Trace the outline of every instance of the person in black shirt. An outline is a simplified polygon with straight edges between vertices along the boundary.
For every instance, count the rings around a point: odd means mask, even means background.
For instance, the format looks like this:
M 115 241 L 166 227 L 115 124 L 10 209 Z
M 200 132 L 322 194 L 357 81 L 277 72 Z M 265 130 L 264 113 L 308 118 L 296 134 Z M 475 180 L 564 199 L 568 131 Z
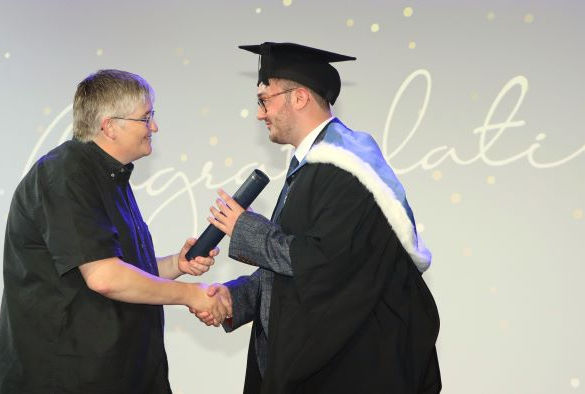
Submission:
M 138 208 L 129 181 L 134 161 L 152 153 L 151 136 L 158 131 L 153 108 L 154 92 L 148 83 L 138 75 L 118 70 L 102 70 L 89 76 L 78 85 L 73 107 L 73 139 L 60 145 L 41 158 L 21 181 L 14 194 L 7 221 L 4 256 L 4 286 L 0 316 L 0 393 L 171 393 L 163 338 L 164 320 L 162 304 L 187 305 L 191 310 L 206 311 L 214 316 L 214 323 L 218 325 L 231 314 L 231 301 L 227 298 L 207 296 L 204 284 L 173 281 L 182 274 L 201 275 L 214 263 L 215 249 L 209 256 L 187 261 L 184 255 L 197 240 L 188 239 L 178 254 L 162 258 L 156 258 L 151 236 Z

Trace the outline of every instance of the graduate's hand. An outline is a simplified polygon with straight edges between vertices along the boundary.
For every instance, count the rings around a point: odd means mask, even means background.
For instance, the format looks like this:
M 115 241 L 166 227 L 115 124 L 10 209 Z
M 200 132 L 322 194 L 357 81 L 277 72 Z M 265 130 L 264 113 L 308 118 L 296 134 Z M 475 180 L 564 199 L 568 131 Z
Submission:
M 219 326 L 226 319 L 230 319 L 232 315 L 231 296 L 226 287 L 225 290 L 218 291 L 217 286 L 225 286 L 218 284 L 214 284 L 210 286 L 201 283 L 196 285 L 202 292 L 195 303 L 188 305 L 189 311 L 197 316 L 201 316 L 200 320 L 206 324 L 209 325 Z
M 180 272 L 197 276 L 201 275 L 209 270 L 215 261 L 213 258 L 219 254 L 219 250 L 217 247 L 211 250 L 208 257 L 199 256 L 191 260 L 187 260 L 186 254 L 193 245 L 197 242 L 197 238 L 188 238 L 179 253 L 178 261 L 177 265 Z
M 232 319 L 232 302 L 231 295 L 228 288 L 224 285 L 216 283 L 209 286 L 207 290 L 207 295 L 210 297 L 221 297 L 222 302 L 229 312 L 226 316 L 226 320 Z M 200 321 L 208 326 L 215 325 L 213 317 L 209 312 L 205 311 L 194 311 L 190 309 L 190 310 Z
M 221 197 L 216 200 L 216 207 L 212 206 L 210 207 L 211 217 L 208 217 L 207 221 L 226 234 L 231 237 L 235 224 L 239 217 L 245 210 L 230 196 L 221 189 L 219 189 L 217 194 Z

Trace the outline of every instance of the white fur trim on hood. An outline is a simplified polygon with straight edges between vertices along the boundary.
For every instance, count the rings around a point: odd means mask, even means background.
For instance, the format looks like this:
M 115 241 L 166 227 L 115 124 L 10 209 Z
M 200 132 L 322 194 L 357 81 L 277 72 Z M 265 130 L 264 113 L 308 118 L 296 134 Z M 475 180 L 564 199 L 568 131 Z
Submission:
M 352 174 L 372 193 L 378 205 L 404 248 L 411 257 L 417 268 L 420 272 L 424 272 L 431 264 L 431 254 L 418 234 L 409 218 L 405 209 L 392 190 L 369 165 L 352 152 L 341 147 L 326 142 L 322 142 L 317 144 L 311 149 L 306 157 L 306 161 L 312 163 L 322 163 L 331 164 Z

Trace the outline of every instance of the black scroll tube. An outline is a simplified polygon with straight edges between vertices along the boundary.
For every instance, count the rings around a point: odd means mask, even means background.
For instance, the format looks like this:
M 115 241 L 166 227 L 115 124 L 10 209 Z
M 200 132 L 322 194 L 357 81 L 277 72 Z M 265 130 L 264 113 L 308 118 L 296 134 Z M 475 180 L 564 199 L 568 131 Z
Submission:
M 232 198 L 237 202 L 246 210 L 250 205 L 269 182 L 268 176 L 260 170 L 256 169 L 249 176 L 245 181 L 238 189 L 235 193 Z M 198 256 L 208 256 L 210 251 L 215 248 L 225 235 L 225 233 L 210 224 L 200 236 L 195 245 L 190 248 L 186 255 L 187 260 L 191 260 Z

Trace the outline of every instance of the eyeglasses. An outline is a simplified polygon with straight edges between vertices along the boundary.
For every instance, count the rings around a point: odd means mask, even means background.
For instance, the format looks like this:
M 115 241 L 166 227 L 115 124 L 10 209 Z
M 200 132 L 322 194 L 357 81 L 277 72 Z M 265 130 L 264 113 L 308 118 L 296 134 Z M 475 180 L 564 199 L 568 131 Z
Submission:
M 258 97 L 257 103 L 258 105 L 263 111 L 266 114 L 267 110 L 265 102 L 270 99 L 276 96 L 284 94 L 292 91 L 298 88 L 290 88 L 292 89 L 287 89 L 283 91 L 279 92 L 263 98 Z
M 147 114 L 144 118 L 137 119 L 137 118 L 114 117 L 111 117 L 111 119 L 125 120 L 136 121 L 144 122 L 148 128 L 149 127 L 153 125 L 152 124 L 154 120 L 155 111 L 153 110 Z

